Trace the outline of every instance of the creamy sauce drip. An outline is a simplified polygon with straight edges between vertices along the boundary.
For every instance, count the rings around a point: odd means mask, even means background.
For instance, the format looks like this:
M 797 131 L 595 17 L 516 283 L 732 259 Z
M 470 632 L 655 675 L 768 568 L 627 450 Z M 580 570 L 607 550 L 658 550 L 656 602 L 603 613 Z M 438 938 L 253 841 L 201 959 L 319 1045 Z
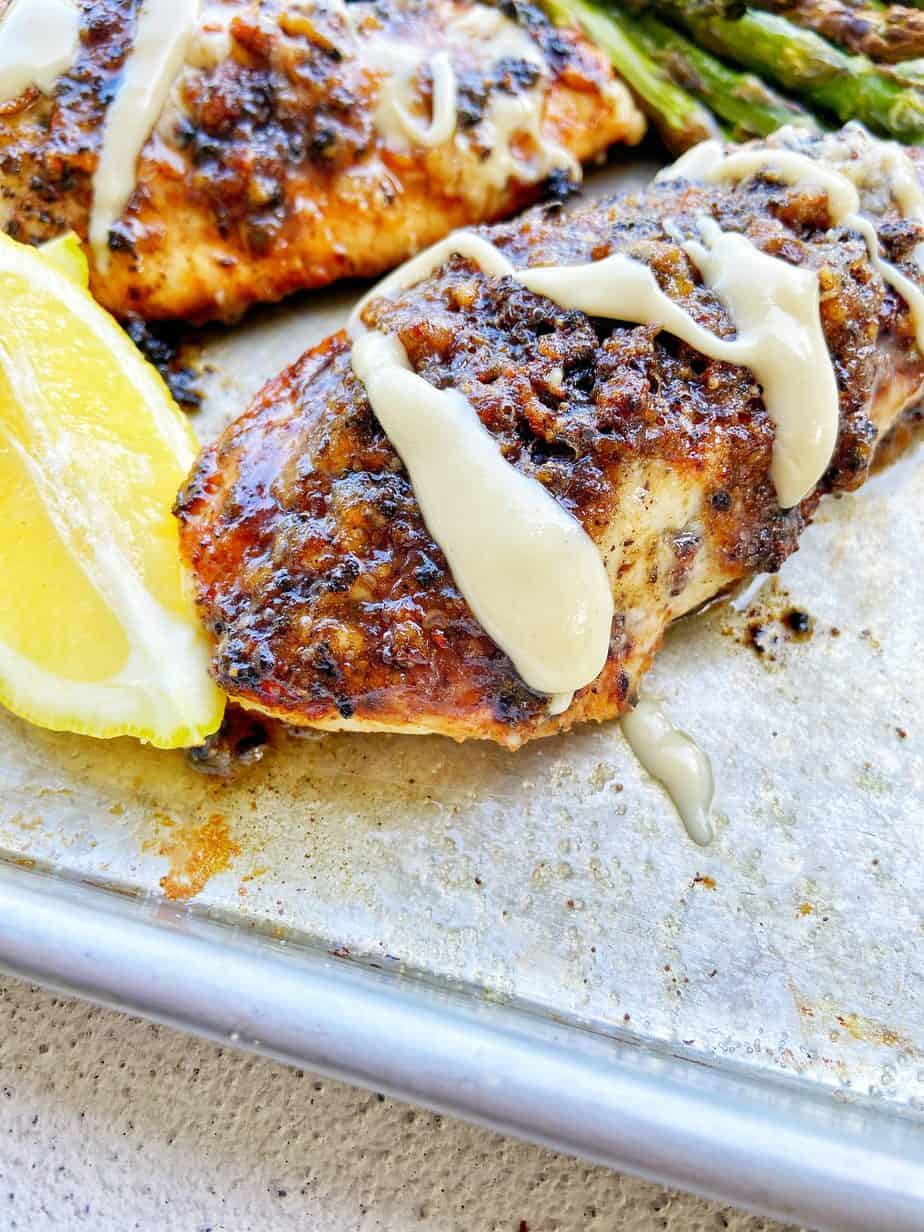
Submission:
M 232 38 L 230 27 L 234 19 L 241 11 L 239 7 L 212 3 L 207 6 L 197 27 L 193 32 L 188 42 L 186 54 L 186 63 L 190 69 L 209 70 L 228 59 L 232 54 Z
M 516 177 L 530 182 L 542 178 L 554 169 L 566 169 L 574 181 L 582 178 L 581 165 L 566 147 L 545 137 L 542 130 L 543 113 L 549 75 L 548 66 L 543 55 L 528 33 L 493 7 L 476 5 L 454 23 L 454 37 L 467 41 L 474 39 L 488 44 L 492 60 L 523 60 L 535 65 L 540 74 L 533 86 L 512 95 L 496 88 L 491 92 L 481 128 L 483 141 L 490 154 L 479 166 L 479 176 L 490 185 L 502 189 L 509 179 Z M 516 147 L 525 136 L 531 149 L 522 156 Z
M 45 94 L 50 92 L 59 76 L 72 66 L 79 47 L 80 12 L 69 0 L 15 0 L 0 21 L 0 103 L 15 99 L 29 87 L 34 86 Z
M 403 291 L 423 281 L 455 254 L 470 260 L 490 277 L 514 276 L 517 272 L 511 262 L 491 243 L 471 231 L 461 230 L 453 233 L 423 251 L 390 273 L 361 298 L 352 311 L 348 323 L 348 331 L 354 336 L 363 330 L 361 316 L 366 307 L 373 299 L 394 297 Z
M 437 52 L 430 60 L 429 64 L 432 80 L 432 117 L 429 124 L 424 125 L 397 99 L 394 105 L 399 119 L 405 130 L 416 144 L 429 148 L 438 146 L 449 140 L 455 132 L 457 124 L 457 85 L 455 71 L 447 51 Z
M 373 71 L 383 74 L 375 114 L 376 128 L 389 144 L 404 151 L 412 147 L 435 148 L 454 140 L 461 150 L 472 146 L 472 135 L 458 133 L 457 80 L 451 51 L 473 52 L 477 63 L 519 60 L 533 64 L 538 71 L 537 82 L 514 95 L 498 89 L 491 90 L 483 116 L 476 128 L 479 143 L 489 151 L 486 158 L 479 156 L 477 175 L 482 183 L 502 189 L 512 176 L 530 181 L 542 178 L 556 167 L 567 168 L 574 178 L 580 178 L 580 165 L 567 149 L 543 136 L 542 118 L 549 71 L 543 55 L 529 34 L 493 7 L 476 5 L 449 24 L 446 33 L 448 49 L 432 54 L 375 32 L 357 43 L 357 54 Z M 428 67 L 432 80 L 432 102 L 429 122 L 416 114 L 419 74 Z M 525 140 L 529 150 L 520 154 L 519 145 Z
M 448 141 L 454 136 L 457 125 L 457 85 L 455 71 L 448 53 L 443 51 L 428 57 L 415 48 L 384 37 L 376 37 L 363 46 L 362 59 L 369 68 L 384 75 L 379 91 L 374 119 L 375 127 L 388 143 L 402 150 L 416 145 L 431 149 Z M 429 66 L 432 79 L 432 114 L 429 123 L 412 111 L 417 97 L 417 78 L 425 66 Z
M 523 474 L 505 460 L 494 437 L 484 428 L 471 404 L 456 390 L 438 390 L 413 371 L 398 338 L 371 331 L 354 341 L 351 365 L 366 389 L 372 409 L 407 470 L 428 531 L 446 555 L 456 584 L 487 634 L 509 655 L 523 681 L 535 691 L 553 695 L 553 708 L 574 691 L 597 678 L 608 657 L 614 601 L 601 554 L 582 527 L 537 480 Z
M 572 703 L 574 696 L 573 692 L 563 693 L 550 695 L 547 713 L 553 717 L 566 712 Z
M 924 292 L 895 266 L 883 259 L 880 254 L 878 235 L 874 226 L 870 220 L 860 215 L 853 215 L 847 221 L 849 226 L 860 233 L 866 243 L 871 264 L 887 284 L 891 285 L 907 304 L 914 324 L 918 349 L 924 354 Z
M 714 782 L 711 764 L 707 756 L 689 736 L 676 727 L 660 705 L 652 699 L 643 699 L 621 721 L 622 730 L 633 752 L 645 770 L 663 785 L 677 810 L 691 839 L 702 847 L 712 842 L 713 832 L 710 815 L 714 792 Z
M 763 572 L 752 576 L 745 586 L 728 599 L 728 606 L 737 613 L 744 613 L 749 609 L 755 599 L 771 579 L 773 575 Z
M 543 90 L 541 85 L 528 92 L 509 94 L 495 91 L 488 108 L 484 126 L 486 143 L 491 154 L 480 164 L 479 175 L 487 183 L 496 188 L 503 188 L 511 178 L 516 178 L 531 182 L 544 178 L 552 169 L 566 169 L 573 180 L 578 181 L 582 175 L 580 163 L 566 148 L 545 138 L 542 129 L 542 114 Z M 522 155 L 518 150 L 518 144 L 525 136 L 531 149 Z
M 859 209 L 859 196 L 856 186 L 838 171 L 805 154 L 783 147 L 765 147 L 727 151 L 720 140 L 710 139 L 694 147 L 671 165 L 661 170 L 656 177 L 656 183 L 681 177 L 711 183 L 727 183 L 738 184 L 768 172 L 788 185 L 810 183 L 822 188 L 828 195 L 833 221 L 838 222 Z
M 924 194 L 916 168 L 906 151 L 895 143 L 874 139 L 861 125 L 853 123 L 847 126 L 844 137 L 846 153 L 840 164 L 840 169 L 857 186 L 871 195 L 884 187 L 904 218 L 924 224 Z M 924 271 L 924 243 L 919 243 L 914 254 L 920 270 Z M 924 324 L 918 320 L 918 335 L 920 340 Z M 882 212 L 885 202 L 880 202 L 878 212 Z
M 712 219 L 700 219 L 699 226 L 704 243 L 690 242 L 685 248 L 709 286 L 728 310 L 737 330 L 737 340 L 725 346 L 726 357 L 751 369 L 762 386 L 764 403 L 775 427 L 771 474 L 781 507 L 788 508 L 797 504 L 813 490 L 829 465 L 837 439 L 840 415 L 837 380 L 822 327 L 818 276 L 813 270 L 801 269 L 761 252 L 743 235 L 723 232 Z
M 524 286 L 566 308 L 582 310 L 590 315 L 661 327 L 708 356 L 751 369 L 763 388 L 763 399 L 776 428 L 771 475 L 782 507 L 794 506 L 812 490 L 826 469 L 835 445 L 839 422 L 839 403 L 836 379 L 821 325 L 818 282 L 815 272 L 800 269 L 760 251 L 742 235 L 722 232 L 711 219 L 699 221 L 704 242 L 685 245 L 707 284 L 728 309 L 738 337 L 725 341 L 704 328 L 663 293 L 649 267 L 621 254 L 582 266 L 533 268 L 515 274 Z
M 767 147 L 726 152 L 720 142 L 713 140 L 701 143 L 657 175 L 659 180 L 682 177 L 716 183 L 740 183 L 759 175 L 770 175 L 789 185 L 814 184 L 827 194 L 832 223 L 857 231 L 866 242 L 870 262 L 885 282 L 905 300 L 914 323 L 918 348 L 924 353 L 924 292 L 909 278 L 882 257 L 876 228 L 861 212 L 860 187 L 884 185 L 903 217 L 924 223 L 924 193 L 914 166 L 905 151 L 895 144 L 878 140 L 857 125 L 850 127 L 843 156 L 837 159 L 837 169 L 812 157 L 784 147 Z M 924 243 L 916 251 L 917 264 L 924 271 Z
M 881 165 L 887 174 L 889 188 L 902 214 L 906 218 L 924 222 L 924 193 L 914 164 L 906 152 L 894 143 L 878 142 Z
M 671 164 L 660 169 L 655 176 L 655 182 L 667 182 L 682 178 L 691 181 L 706 181 L 726 157 L 723 142 L 717 139 L 708 139 L 699 143 L 688 150 Z
M 474 261 L 491 277 L 511 277 L 562 306 L 607 318 L 660 326 L 711 357 L 750 368 L 763 386 L 764 401 L 776 427 L 772 474 L 782 506 L 791 506 L 810 492 L 826 469 L 836 441 L 839 419 L 837 384 L 821 325 L 818 276 L 759 251 L 744 235 L 723 232 L 711 218 L 699 219 L 700 240 L 681 241 L 708 285 L 725 306 L 735 326 L 736 338 L 722 339 L 705 329 L 663 293 L 649 267 L 621 254 L 581 266 L 517 269 L 494 245 L 471 232 L 456 232 L 396 271 L 365 296 L 350 319 L 352 332 L 362 334 L 361 312 L 371 298 L 394 295 L 429 276 L 454 253 Z M 719 143 L 704 143 L 666 173 L 736 183 L 768 171 L 791 183 L 815 183 L 827 193 L 833 222 L 851 226 L 865 239 L 873 266 L 907 301 L 922 335 L 924 292 L 881 257 L 875 226 L 860 213 L 860 171 L 849 175 L 792 150 L 739 151 L 728 156 Z M 665 786 L 693 840 L 704 845 L 712 839 L 710 813 L 714 787 L 710 761 L 689 737 L 677 729 L 656 702 L 643 701 L 621 722 L 627 739 L 644 768 Z M 890 169 L 889 190 L 905 217 L 924 219 L 924 196 L 911 163 L 900 149 L 888 147 L 882 164 Z M 550 694 L 549 714 L 562 713 L 571 703 L 574 685 L 555 687 L 551 674 L 527 676 L 526 657 L 515 650 L 516 635 L 507 641 L 485 620 L 462 583 L 460 587 L 489 634 L 507 651 L 528 684 Z M 415 381 L 399 343 L 367 333 L 354 344 L 354 368 L 370 389 L 370 400 L 390 438 L 389 409 L 379 412 L 366 347 L 378 362 L 383 346 L 398 346 L 390 362 Z M 423 514 L 437 542 L 442 542 L 433 527 L 446 478 L 445 458 L 458 456 L 459 448 L 444 441 L 430 456 L 434 512 Z M 459 393 L 433 390 L 424 383 L 427 414 L 441 403 L 467 407 L 468 429 L 489 437 Z M 459 488 L 451 519 L 465 551 L 472 489 L 467 479 Z M 407 415 L 410 389 L 392 388 L 392 411 Z M 492 444 L 498 481 L 509 482 L 510 469 Z M 500 526 L 507 514 L 508 492 L 495 493 Z M 545 578 L 553 594 L 560 591 L 558 565 Z M 400 452 L 412 449 L 420 420 Z M 416 491 L 418 482 L 411 464 L 404 458 Z M 592 665 L 600 671 L 606 654 Z M 594 545 L 583 537 L 601 565 Z
M 839 424 L 839 400 L 835 375 L 821 325 L 817 275 L 761 252 L 742 235 L 721 232 L 714 222 L 703 219 L 701 225 L 705 244 L 691 243 L 686 248 L 708 284 L 727 307 L 738 332 L 736 339 L 724 340 L 701 326 L 662 291 L 649 267 L 622 254 L 578 266 L 515 268 L 491 243 L 468 231 L 456 232 L 400 268 L 366 295 L 351 315 L 351 329 L 360 327 L 360 315 L 371 298 L 391 296 L 425 278 L 455 253 L 477 262 L 488 276 L 509 276 L 564 308 L 585 311 L 588 315 L 658 326 L 712 358 L 750 368 L 762 386 L 765 404 L 776 428 L 772 474 L 781 505 L 789 508 L 804 498 L 823 475 L 833 451 Z
M 106 270 L 109 260 L 108 238 L 111 227 L 121 216 L 135 188 L 137 159 L 163 108 L 175 79 L 183 65 L 189 43 L 196 29 L 199 0 L 144 0 L 137 18 L 133 44 L 122 71 L 121 84 L 106 116 L 98 164 L 93 179 L 93 200 L 89 225 L 89 239 L 98 268 Z
M 845 175 L 806 155 L 784 148 L 768 150 L 739 150 L 724 156 L 707 178 L 716 182 L 741 183 L 769 170 L 777 178 L 792 185 L 809 183 L 821 188 L 827 195 L 832 218 L 836 223 L 859 211 L 860 202 L 857 188 Z

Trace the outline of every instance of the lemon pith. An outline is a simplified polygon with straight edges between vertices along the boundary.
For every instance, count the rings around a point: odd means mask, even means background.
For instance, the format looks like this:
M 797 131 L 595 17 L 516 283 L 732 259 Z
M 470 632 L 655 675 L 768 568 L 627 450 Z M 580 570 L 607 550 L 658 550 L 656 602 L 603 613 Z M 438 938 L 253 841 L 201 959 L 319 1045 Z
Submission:
M 196 441 L 157 373 L 82 286 L 81 256 L 66 240 L 44 253 L 0 237 L 0 703 L 40 726 L 100 736 L 135 735 L 163 748 L 198 743 L 219 725 L 224 700 L 207 673 L 209 649 L 194 612 L 189 583 L 180 561 L 172 501 L 194 458 Z

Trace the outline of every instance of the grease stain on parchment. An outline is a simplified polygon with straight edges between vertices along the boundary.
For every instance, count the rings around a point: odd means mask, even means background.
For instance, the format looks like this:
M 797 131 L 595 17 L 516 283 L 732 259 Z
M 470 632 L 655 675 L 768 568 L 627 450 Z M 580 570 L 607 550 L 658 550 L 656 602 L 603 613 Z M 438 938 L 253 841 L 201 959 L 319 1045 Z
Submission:
M 843 1033 L 853 1040 L 891 1049 L 902 1050 L 911 1055 L 921 1055 L 914 1041 L 905 1033 L 875 1018 L 854 1012 L 841 1011 L 827 998 L 814 1002 L 801 996 L 795 987 L 790 985 L 803 1025 L 808 1026 L 810 1030 L 823 1029 L 834 1038 Z
M 179 823 L 166 816 L 160 816 L 155 819 L 157 835 L 144 844 L 145 850 L 154 850 L 169 861 L 168 871 L 160 879 L 159 883 L 166 898 L 176 901 L 189 899 L 200 893 L 212 877 L 229 869 L 233 859 L 241 853 L 240 844 L 232 837 L 229 825 L 223 814 L 213 812 L 205 821 Z
M 837 1023 L 854 1039 L 892 1048 L 902 1048 L 912 1052 L 916 1052 L 913 1041 L 906 1035 L 876 1019 L 855 1013 L 837 1014 Z

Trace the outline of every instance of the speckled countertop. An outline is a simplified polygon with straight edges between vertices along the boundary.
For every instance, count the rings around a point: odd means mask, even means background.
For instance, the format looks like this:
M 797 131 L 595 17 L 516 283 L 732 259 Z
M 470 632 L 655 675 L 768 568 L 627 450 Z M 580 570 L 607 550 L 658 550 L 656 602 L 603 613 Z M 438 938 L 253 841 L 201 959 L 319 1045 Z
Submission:
M 0 995 L 0 1230 L 91 1227 L 96 1232 L 285 1232 L 370 1232 L 375 1229 L 451 1232 L 780 1232 L 783 1225 L 657 1187 L 256 1057 L 244 1055 L 103 1009 L 91 1007 L 12 980 L 2 980 Z

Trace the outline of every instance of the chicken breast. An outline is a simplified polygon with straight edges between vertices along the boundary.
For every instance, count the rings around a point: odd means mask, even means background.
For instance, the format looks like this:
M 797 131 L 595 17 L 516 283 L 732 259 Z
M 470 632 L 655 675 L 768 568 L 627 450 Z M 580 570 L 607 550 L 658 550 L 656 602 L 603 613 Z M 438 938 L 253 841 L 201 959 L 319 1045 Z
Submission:
M 14 0 L 3 20 L 0 0 L 0 67 L 4 39 L 23 38 L 26 15 L 62 6 L 55 38 L 31 31 L 54 65 L 69 60 L 61 74 L 6 98 L 0 70 L 0 225 L 16 239 L 38 244 L 72 228 L 87 245 L 93 294 L 119 317 L 233 319 L 251 305 L 353 275 L 376 275 L 462 224 L 499 218 L 580 178 L 580 162 L 601 156 L 614 141 L 639 141 L 645 122 L 604 57 L 575 31 L 556 29 L 522 0 L 495 7 L 458 0 L 400 0 L 387 4 L 316 0 L 83 0 L 71 45 L 60 25 L 73 10 L 60 0 Z M 6 95 L 23 85 L 15 73 Z
M 615 604 L 604 669 L 559 713 L 521 678 L 511 659 L 477 621 L 424 519 L 407 469 L 382 428 L 351 362 L 351 340 L 338 333 L 279 375 L 201 457 L 178 501 L 182 550 L 194 573 L 200 614 L 215 640 L 214 675 L 234 699 L 292 723 L 335 729 L 423 732 L 493 739 L 512 748 L 584 721 L 616 717 L 636 702 L 639 686 L 669 624 L 754 572 L 780 569 L 824 493 L 854 489 L 866 478 L 878 442 L 921 393 L 924 370 L 913 312 L 894 284 L 898 274 L 918 289 L 923 279 L 915 250 L 924 239 L 924 225 L 893 201 L 860 197 L 874 213 L 882 249 L 874 258 L 855 224 L 833 226 L 830 191 L 808 182 L 786 184 L 769 171 L 740 182 L 698 182 L 693 168 L 675 173 L 645 192 L 572 208 L 538 207 L 518 221 L 479 231 L 510 264 L 515 276 L 490 274 L 469 257 L 451 256 L 423 280 L 368 301 L 360 327 L 400 341 L 411 369 L 433 388 L 461 392 L 512 468 L 538 482 L 580 525 L 604 556 Z M 782 509 L 772 477 L 776 428 L 751 369 L 707 356 L 657 324 L 634 325 L 563 307 L 519 282 L 525 268 L 574 266 L 625 253 L 650 271 L 662 293 L 720 341 L 736 334 L 726 300 L 707 285 L 683 237 L 704 229 L 704 217 L 790 268 L 810 270 L 835 385 L 836 442 L 824 473 L 802 501 Z M 790 136 L 806 159 L 822 161 L 833 140 Z

